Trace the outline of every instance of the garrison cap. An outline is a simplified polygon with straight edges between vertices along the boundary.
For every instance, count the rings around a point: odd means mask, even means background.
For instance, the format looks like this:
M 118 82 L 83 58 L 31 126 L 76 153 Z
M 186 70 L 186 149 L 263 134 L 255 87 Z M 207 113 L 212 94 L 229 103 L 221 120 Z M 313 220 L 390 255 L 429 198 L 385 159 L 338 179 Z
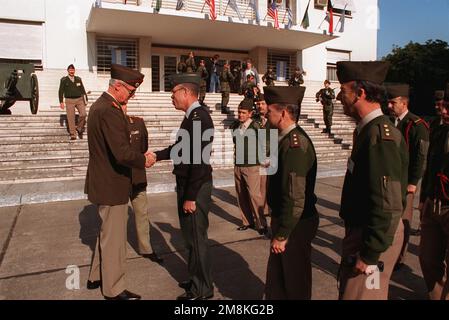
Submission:
M 409 85 L 407 84 L 391 83 L 385 84 L 385 85 L 388 97 L 388 99 L 393 99 L 399 97 L 409 97 Z
M 239 103 L 239 104 L 238 108 L 241 109 L 247 110 L 252 112 L 254 104 L 253 99 L 245 98 Z
M 189 83 L 194 84 L 198 86 L 200 85 L 201 77 L 196 73 L 181 73 L 177 74 L 172 74 L 168 76 L 169 79 L 173 86 L 173 87 L 177 85 L 185 83 Z
M 72 64 L 70 64 L 67 68 L 67 70 L 71 69 L 75 69 L 74 65 Z
M 444 99 L 444 95 L 445 91 L 443 90 L 436 90 L 434 94 L 435 101 L 443 100 Z
M 368 81 L 380 85 L 383 83 L 386 77 L 390 64 L 389 62 L 377 61 L 338 61 L 337 64 L 337 76 L 340 83 L 344 83 L 352 81 Z
M 112 64 L 111 67 L 111 78 L 114 79 L 120 80 L 136 88 L 138 88 L 143 81 L 144 75 L 138 71 L 131 68 L 116 64 Z
M 268 105 L 273 104 L 293 104 L 299 106 L 303 99 L 305 91 L 305 87 L 275 86 L 266 87 L 268 86 L 264 87 L 264 92 L 265 100 Z
M 446 86 L 444 96 L 444 100 L 445 102 L 449 102 L 449 83 L 447 83 Z

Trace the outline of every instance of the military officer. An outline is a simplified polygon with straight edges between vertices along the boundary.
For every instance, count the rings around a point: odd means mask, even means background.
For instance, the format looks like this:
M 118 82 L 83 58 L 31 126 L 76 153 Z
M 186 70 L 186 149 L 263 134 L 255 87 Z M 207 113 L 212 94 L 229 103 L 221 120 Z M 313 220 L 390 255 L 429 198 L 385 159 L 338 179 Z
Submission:
M 335 99 L 335 94 L 334 90 L 330 87 L 330 83 L 329 79 L 324 81 L 324 86 L 321 90 L 316 93 L 316 102 L 321 102 L 323 109 L 323 117 L 325 124 L 326 128 L 321 132 L 331 134 L 332 119 L 334 106 L 333 105 L 333 99 Z
M 276 174 L 269 176 L 268 197 L 268 203 L 272 211 L 271 227 L 273 236 L 271 242 L 270 254 L 267 267 L 267 274 L 265 291 L 266 299 L 311 299 L 312 285 L 311 250 L 311 243 L 316 234 L 319 222 L 318 214 L 315 206 L 317 199 L 314 192 L 317 170 L 317 159 L 313 143 L 304 130 L 298 126 L 295 121 L 300 108 L 297 103 L 303 99 L 305 87 L 282 87 L 264 87 L 264 94 L 268 107 L 267 117 L 271 127 L 279 131 L 278 158 L 278 165 Z
M 207 79 L 209 75 L 207 70 L 205 66 L 205 62 L 202 58 L 200 61 L 200 65 L 197 70 L 197 72 L 199 75 L 201 79 L 200 83 L 200 87 L 199 102 L 201 105 L 205 105 L 204 102 L 206 94 L 207 84 Z
M 355 141 L 349 161 L 342 192 L 340 215 L 345 224 L 345 236 L 342 243 L 342 257 L 339 274 L 339 298 L 345 300 L 376 299 L 387 300 L 389 282 L 394 266 L 399 256 L 403 241 L 403 225 L 400 219 L 403 212 L 407 184 L 408 154 L 406 144 L 400 131 L 396 129 L 387 116 L 383 115 L 380 104 L 386 94 L 382 85 L 388 70 L 389 64 L 385 62 L 337 62 L 337 74 L 342 89 L 336 98 L 342 102 L 345 114 L 355 119 L 358 123 L 355 134 Z M 373 278 L 379 286 L 369 286 L 370 282 Z
M 189 54 L 188 59 L 187 57 L 185 64 L 186 62 L 186 71 L 187 73 L 191 73 L 196 72 L 196 65 L 194 55 L 195 54 L 191 51 Z
M 234 153 L 234 174 L 235 184 L 238 202 L 241 213 L 242 225 L 236 229 L 242 231 L 251 228 L 256 228 L 261 235 L 265 235 L 268 233 L 267 222 L 264 213 L 264 200 L 261 194 L 260 162 L 258 156 L 258 135 L 260 127 L 258 122 L 251 118 L 253 110 L 253 100 L 244 98 L 240 103 L 238 109 L 238 119 L 230 127 L 233 131 Z
M 148 167 L 154 162 L 153 158 L 136 151 L 132 147 L 130 143 L 130 134 L 126 117 L 121 107 L 134 95 L 135 91 L 143 81 L 144 75 L 137 71 L 123 66 L 112 64 L 111 69 L 111 79 L 109 83 L 109 87 L 91 107 L 88 122 L 88 136 L 89 160 L 86 178 L 85 188 L 89 201 L 97 205 L 102 222 L 92 262 L 87 285 L 88 289 L 95 289 L 101 286 L 103 295 L 107 299 L 132 300 L 140 299 L 140 296 L 126 290 L 125 276 L 128 208 L 128 203 L 132 187 L 131 180 L 131 168 L 141 169 Z
M 62 111 L 66 108 L 68 128 L 71 140 L 76 140 L 77 133 L 80 139 L 82 139 L 87 116 L 86 111 L 87 95 L 81 78 L 75 75 L 75 68 L 73 64 L 70 64 L 67 68 L 68 75 L 60 79 L 59 94 L 60 107 Z M 75 125 L 75 108 L 79 111 L 79 120 L 78 125 Z M 64 102 L 64 97 L 65 99 L 65 105 Z
M 274 72 L 272 67 L 270 66 L 267 71 L 262 77 L 262 81 L 267 85 L 265 86 L 273 86 L 275 85 L 274 81 L 275 81 L 277 77 L 276 78 L 276 73 Z
M 212 180 L 212 168 L 210 164 L 210 156 L 214 125 L 207 109 L 199 104 L 198 99 L 200 77 L 196 74 L 187 74 L 172 75 L 173 88 L 172 93 L 172 102 L 176 109 L 184 111 L 185 115 L 180 127 L 183 134 L 179 134 L 175 144 L 154 153 L 157 161 L 172 159 L 175 163 L 173 173 L 176 177 L 176 186 L 178 205 L 178 214 L 182 233 L 188 252 L 188 270 L 190 279 L 178 285 L 187 291 L 178 297 L 178 300 L 201 300 L 213 298 L 213 288 L 207 231 L 209 226 L 208 215 L 211 202 Z M 188 134 L 187 141 L 182 138 Z M 202 149 L 197 151 L 197 147 Z
M 227 105 L 229 103 L 230 89 L 230 82 L 234 81 L 234 77 L 230 71 L 228 62 L 227 64 L 226 62 L 223 69 L 220 74 L 219 78 L 221 89 L 222 96 L 221 107 L 221 113 L 224 114 L 230 113 L 227 107 Z
M 388 101 L 388 106 L 390 113 L 395 119 L 396 126 L 401 132 L 405 139 L 409 153 L 409 161 L 407 193 L 407 201 L 402 218 L 404 226 L 404 241 L 398 261 L 395 266 L 394 271 L 398 270 L 404 266 L 404 263 L 411 231 L 411 227 L 413 216 L 413 208 L 414 196 L 417 192 L 417 186 L 423 175 L 425 167 L 425 163 L 429 144 L 429 137 L 428 126 L 425 121 L 408 110 L 409 96 L 409 86 L 406 84 L 389 84 L 386 86 Z
M 148 209 L 147 190 L 147 184 L 146 169 L 132 168 L 132 190 L 130 198 L 134 213 L 136 229 L 138 252 L 141 256 L 157 263 L 162 263 L 163 261 L 152 248 L 150 237 L 150 223 Z M 121 106 L 128 121 L 128 125 L 130 133 L 130 140 L 132 148 L 137 152 L 144 154 L 148 151 L 148 132 L 143 118 L 127 115 L 127 104 Z
M 177 65 L 177 73 L 185 73 L 187 70 L 187 66 L 185 60 L 185 58 L 181 57 L 180 60 Z
M 422 211 L 421 238 L 419 248 L 419 258 L 421 267 L 428 291 L 430 300 L 449 300 L 449 183 L 449 84 L 445 90 L 444 101 L 441 111 L 441 117 L 443 124 L 436 130 L 432 133 L 431 137 L 426 169 L 421 188 L 421 202 Z
M 443 121 L 441 117 L 441 110 L 443 106 L 444 102 L 444 90 L 436 90 L 434 95 L 435 103 L 435 109 L 436 117 L 431 121 L 430 126 L 430 132 L 434 131 L 436 128 L 443 124 Z

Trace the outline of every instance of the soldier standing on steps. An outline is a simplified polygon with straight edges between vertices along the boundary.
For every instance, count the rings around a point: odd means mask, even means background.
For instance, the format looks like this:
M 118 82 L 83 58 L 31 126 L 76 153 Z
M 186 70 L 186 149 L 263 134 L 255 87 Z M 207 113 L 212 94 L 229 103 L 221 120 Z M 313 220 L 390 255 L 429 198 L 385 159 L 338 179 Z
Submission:
M 67 67 L 68 75 L 60 79 L 59 94 L 60 109 L 63 110 L 66 108 L 68 128 L 71 140 L 76 140 L 77 133 L 80 139 L 82 139 L 87 116 L 86 112 L 87 96 L 84 86 L 80 77 L 75 76 L 75 68 L 73 64 L 71 64 Z M 79 113 L 79 121 L 77 127 L 75 124 L 75 107 Z M 64 97 L 65 99 L 65 106 L 64 103 Z
M 234 81 L 234 77 L 230 71 L 230 67 L 229 63 L 225 63 L 222 71 L 219 78 L 221 89 L 222 94 L 221 109 L 221 113 L 224 114 L 228 114 L 229 112 L 227 105 L 229 103 L 230 89 L 230 82 Z
M 201 78 L 200 87 L 199 99 L 199 103 L 204 106 L 205 106 L 204 102 L 206 94 L 207 84 L 207 79 L 209 75 L 207 70 L 205 66 L 205 62 L 202 58 L 200 61 L 200 65 L 197 70 L 197 72 Z
M 333 99 L 335 99 L 335 94 L 334 90 L 330 86 L 330 81 L 325 79 L 324 83 L 324 87 L 316 93 L 316 102 L 321 102 L 323 109 L 323 119 L 325 123 L 326 128 L 321 132 L 331 134 L 332 119 L 334 106 L 333 105 Z

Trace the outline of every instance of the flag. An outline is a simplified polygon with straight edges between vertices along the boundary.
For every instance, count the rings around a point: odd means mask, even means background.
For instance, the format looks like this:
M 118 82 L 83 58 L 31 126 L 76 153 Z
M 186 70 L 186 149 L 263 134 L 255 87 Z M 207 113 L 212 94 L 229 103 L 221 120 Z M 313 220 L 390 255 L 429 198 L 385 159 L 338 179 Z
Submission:
M 287 6 L 287 10 L 288 22 L 286 28 L 288 29 L 292 29 L 291 28 L 293 24 L 293 14 L 290 8 L 288 7 Z
M 156 3 L 156 4 L 155 10 L 158 14 L 162 5 L 162 0 L 157 0 Z
M 336 30 L 339 23 L 340 25 L 340 27 L 339 32 L 342 33 L 344 32 L 345 24 L 345 13 L 347 5 L 348 4 L 346 4 L 340 17 L 340 19 L 336 26 Z
M 331 0 L 328 0 L 327 7 L 327 11 L 325 19 L 329 24 L 329 30 L 328 28 L 329 34 L 333 34 L 333 9 L 332 5 Z
M 205 0 L 205 2 L 209 7 L 209 11 L 211 20 L 216 20 L 215 2 L 215 0 Z
M 236 0 L 229 0 L 228 3 L 229 7 L 230 7 L 237 13 L 239 20 L 243 20 L 243 19 L 240 13 L 238 6 L 236 2 Z
M 177 1 L 176 10 L 181 10 L 183 8 L 184 4 L 183 0 L 179 0 Z
M 258 13 L 258 8 L 257 4 L 255 0 L 250 0 L 249 2 L 249 6 L 252 8 L 255 13 L 256 21 L 256 23 L 259 23 L 260 22 L 259 11 Z
M 277 7 L 275 1 L 276 0 L 273 0 L 273 1 L 268 9 L 268 10 L 267 14 L 274 19 L 274 27 L 275 29 L 279 29 L 279 25 L 278 12 Z
M 304 29 L 307 29 L 308 28 L 310 24 L 309 25 L 309 20 L 308 11 L 310 3 L 310 0 L 309 1 L 309 2 L 307 6 L 302 20 L 301 25 Z

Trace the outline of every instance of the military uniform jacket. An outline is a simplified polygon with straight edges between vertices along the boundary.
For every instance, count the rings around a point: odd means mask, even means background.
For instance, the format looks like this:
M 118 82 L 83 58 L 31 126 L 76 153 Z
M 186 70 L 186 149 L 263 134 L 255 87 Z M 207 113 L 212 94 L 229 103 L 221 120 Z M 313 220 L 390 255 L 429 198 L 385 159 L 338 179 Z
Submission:
M 100 205 L 119 205 L 128 203 L 131 187 L 131 168 L 144 168 L 146 160 L 143 154 L 132 149 L 130 142 L 130 133 L 127 120 L 119 105 L 112 96 L 105 92 L 100 97 L 90 108 L 88 119 L 88 136 L 89 160 L 85 185 L 85 192 L 92 203 Z
M 186 71 L 189 72 L 195 72 L 196 70 L 196 66 L 194 58 L 190 57 L 186 60 L 185 64 L 186 62 Z
M 422 183 L 421 189 L 420 202 L 424 202 L 426 198 L 446 201 L 445 202 L 447 206 L 449 199 L 449 180 L 446 178 L 449 177 L 449 126 L 444 124 L 438 127 L 432 132 L 428 154 L 426 168 Z
M 188 144 L 190 151 L 190 157 L 185 160 L 182 157 L 182 150 L 180 146 L 186 142 L 181 143 L 182 139 L 182 135 L 178 135 L 176 143 L 160 151 L 156 151 L 157 160 L 166 160 L 170 159 L 172 149 L 175 148 L 177 154 L 181 160 L 179 164 L 175 163 L 173 173 L 178 178 L 178 183 L 182 183 L 185 188 L 184 200 L 188 200 L 195 201 L 199 190 L 203 184 L 212 180 L 212 168 L 210 164 L 210 158 L 213 136 L 203 136 L 204 131 L 214 128 L 213 122 L 208 111 L 205 107 L 201 106 L 194 109 L 190 114 L 188 118 L 184 117 L 180 127 L 188 132 L 190 138 Z M 196 137 L 193 135 L 195 123 L 201 125 L 201 137 Z M 191 140 L 200 139 L 208 141 L 201 141 L 201 150 L 192 150 L 195 143 Z
M 409 150 L 409 161 L 408 180 L 408 184 L 417 185 L 419 180 L 422 178 L 424 172 L 426 159 L 429 145 L 429 131 L 427 125 L 424 120 L 410 112 L 408 112 L 403 119 L 399 121 L 397 128 L 400 130 L 404 137 Z
M 258 153 L 259 143 L 258 139 L 260 126 L 258 122 L 253 120 L 243 134 L 239 128 L 241 123 L 237 119 L 230 127 L 233 131 L 234 155 L 234 163 L 236 166 L 243 167 L 258 166 L 259 164 Z M 237 156 L 239 152 L 243 154 L 243 158 L 241 163 L 237 163 Z M 237 141 L 240 141 L 243 140 L 243 145 L 239 144 L 237 147 Z M 241 147 L 244 150 L 240 150 Z
M 187 66 L 185 62 L 180 61 L 177 66 L 177 69 L 178 73 L 183 73 L 187 72 Z
M 314 193 L 317 169 L 317 162 L 315 150 L 312 142 L 303 129 L 297 126 L 279 142 L 278 155 L 278 168 L 275 174 L 268 177 L 269 181 L 267 195 L 268 203 L 272 211 L 272 216 L 278 219 L 279 223 L 279 231 L 272 236 L 278 238 L 287 238 L 295 227 L 299 220 L 309 218 L 317 214 L 317 211 L 315 206 L 317 199 Z
M 220 82 L 221 90 L 223 92 L 230 92 L 230 87 L 229 83 L 235 80 L 234 76 L 232 74 L 229 69 L 224 69 L 220 74 L 219 78 Z
M 333 89 L 331 88 L 322 88 L 321 90 L 316 93 L 316 100 L 317 98 L 321 102 L 323 106 L 328 106 L 333 104 L 333 99 L 335 99 L 335 93 Z
M 299 75 L 293 74 L 289 80 L 288 83 L 289 86 L 297 87 L 304 83 L 303 75 L 301 74 Z
M 271 86 L 274 85 L 274 80 L 276 80 L 276 74 L 273 72 L 268 72 L 268 71 L 263 75 L 262 80 L 262 81 L 266 83 L 267 86 Z
M 128 116 L 131 146 L 134 151 L 144 154 L 148 151 L 148 132 L 143 119 L 138 117 Z M 132 185 L 147 186 L 146 170 L 145 168 L 132 168 Z
M 377 264 L 379 256 L 392 244 L 393 238 L 405 205 L 407 180 L 408 156 L 407 148 L 403 137 L 386 116 L 379 116 L 364 126 L 357 137 L 349 160 L 342 193 L 340 215 L 344 221 L 346 228 L 363 228 L 363 240 L 360 255 L 364 262 L 368 264 Z
M 197 70 L 197 72 L 201 78 L 200 82 L 200 86 L 203 87 L 207 85 L 207 83 L 206 82 L 209 75 L 207 70 L 205 66 L 202 66 L 200 65 Z
M 74 75 L 74 79 L 73 83 L 70 79 L 69 76 L 61 77 L 60 84 L 58 93 L 59 97 L 59 102 L 62 103 L 64 97 L 67 98 L 74 98 L 72 99 L 79 98 L 85 96 L 87 102 L 87 95 L 81 79 L 80 77 Z

